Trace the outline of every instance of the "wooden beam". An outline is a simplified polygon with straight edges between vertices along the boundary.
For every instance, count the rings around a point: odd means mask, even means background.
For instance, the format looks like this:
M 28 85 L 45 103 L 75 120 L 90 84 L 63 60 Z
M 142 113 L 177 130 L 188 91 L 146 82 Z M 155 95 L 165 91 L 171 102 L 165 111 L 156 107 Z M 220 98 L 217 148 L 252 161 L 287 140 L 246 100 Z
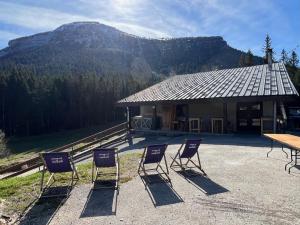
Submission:
M 223 127 L 224 125 L 223 129 L 224 133 L 227 133 L 228 131 L 227 127 L 228 123 L 227 108 L 228 108 L 227 106 L 227 102 L 223 103 L 223 112 L 224 122 Z
M 277 102 L 275 101 L 273 101 L 273 133 L 276 133 L 277 117 Z
M 152 130 L 156 130 L 157 128 L 157 108 L 155 104 L 153 107 L 152 105 L 152 127 L 151 128 Z
M 131 118 L 130 107 L 126 107 L 126 112 L 127 118 L 128 128 L 131 129 L 132 129 L 131 124 Z

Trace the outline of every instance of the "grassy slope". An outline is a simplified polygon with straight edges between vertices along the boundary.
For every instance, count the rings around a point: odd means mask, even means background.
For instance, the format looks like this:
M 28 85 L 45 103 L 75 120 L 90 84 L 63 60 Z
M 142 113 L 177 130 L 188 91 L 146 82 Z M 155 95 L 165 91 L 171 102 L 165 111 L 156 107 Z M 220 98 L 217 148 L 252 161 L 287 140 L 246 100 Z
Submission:
M 39 187 L 41 175 L 40 173 L 36 173 L 25 177 L 17 177 L 4 180 L 0 180 L 0 202 L 5 206 L 3 210 L 5 214 L 13 215 L 11 214 L 20 214 L 34 201 L 38 198 L 39 194 Z M 140 152 L 127 154 L 121 155 L 120 160 L 120 165 L 121 183 L 127 182 L 137 175 L 137 166 L 141 156 Z M 87 163 L 79 164 L 77 167 L 80 179 L 76 185 L 83 184 L 91 182 L 91 162 Z M 61 174 L 56 177 L 58 185 L 63 185 L 70 181 L 66 178 L 70 177 L 70 173 L 68 174 Z M 110 177 L 104 177 L 104 179 L 108 179 Z M 112 170 L 111 168 L 106 170 Z M 47 174 L 47 178 L 50 176 Z
M 6 145 L 11 154 L 11 156 L 0 159 L 0 169 L 27 159 L 31 158 L 39 152 L 45 150 L 53 148 L 62 146 L 100 131 L 107 127 L 93 127 L 77 130 L 63 131 L 51 134 L 36 136 L 16 138 L 17 137 L 9 138 Z

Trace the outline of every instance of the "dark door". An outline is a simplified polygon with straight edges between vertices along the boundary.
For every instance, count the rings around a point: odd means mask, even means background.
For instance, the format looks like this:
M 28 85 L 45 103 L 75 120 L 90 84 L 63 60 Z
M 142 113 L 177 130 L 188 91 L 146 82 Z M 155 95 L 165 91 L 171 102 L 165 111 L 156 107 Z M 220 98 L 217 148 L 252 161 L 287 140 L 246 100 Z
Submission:
M 250 102 L 252 103 L 238 103 L 237 106 L 237 128 L 239 132 L 246 132 L 255 133 L 260 132 L 261 126 L 262 105 L 260 102 L 254 102 L 256 103 Z

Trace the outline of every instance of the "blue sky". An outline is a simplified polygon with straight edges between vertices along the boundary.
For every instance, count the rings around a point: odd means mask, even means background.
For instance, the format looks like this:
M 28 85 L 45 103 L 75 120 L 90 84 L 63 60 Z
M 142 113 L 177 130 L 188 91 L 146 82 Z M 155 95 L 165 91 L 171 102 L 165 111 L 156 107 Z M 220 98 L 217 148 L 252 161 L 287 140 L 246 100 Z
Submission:
M 294 0 L 180 0 L 63 0 L 14 0 L 4 1 L 0 0 L 0 48 L 6 47 L 9 40 L 19 37 L 30 35 L 41 32 L 52 30 L 63 24 L 78 21 L 96 21 L 112 26 L 129 33 L 141 36 L 154 38 L 196 36 L 222 36 L 232 47 L 243 50 L 251 49 L 256 55 L 263 55 L 262 49 L 264 39 L 267 32 L 271 36 L 274 49 L 278 58 L 283 47 L 289 52 L 294 49 L 300 55 L 300 0 Z

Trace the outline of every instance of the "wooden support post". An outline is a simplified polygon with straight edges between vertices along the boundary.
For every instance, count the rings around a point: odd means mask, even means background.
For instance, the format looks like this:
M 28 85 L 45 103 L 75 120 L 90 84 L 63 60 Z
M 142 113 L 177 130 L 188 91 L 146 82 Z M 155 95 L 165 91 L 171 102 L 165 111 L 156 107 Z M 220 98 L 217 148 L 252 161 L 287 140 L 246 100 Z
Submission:
M 185 121 L 186 119 L 185 124 L 185 131 L 189 131 L 189 121 L 190 115 L 189 108 L 189 104 L 186 104 L 186 117 Z
M 223 132 L 226 133 L 228 132 L 227 125 L 228 125 L 227 110 L 227 102 L 223 103 L 223 113 L 224 121 L 223 125 L 224 127 L 223 128 Z
M 273 103 L 273 133 L 276 133 L 277 121 L 277 103 L 275 100 Z
M 156 130 L 157 128 L 157 108 L 155 104 L 153 107 L 152 105 L 152 127 L 151 128 L 152 130 Z
M 131 118 L 130 111 L 130 107 L 126 107 L 127 113 L 126 112 L 127 118 L 128 128 L 129 130 L 132 129 L 131 124 Z

